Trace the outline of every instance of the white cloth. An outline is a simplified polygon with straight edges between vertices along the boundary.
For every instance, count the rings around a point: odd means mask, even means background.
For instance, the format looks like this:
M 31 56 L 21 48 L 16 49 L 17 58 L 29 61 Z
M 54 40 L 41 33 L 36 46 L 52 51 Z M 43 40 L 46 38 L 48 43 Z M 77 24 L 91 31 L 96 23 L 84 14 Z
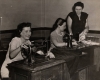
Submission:
M 89 40 L 88 41 L 84 40 L 80 42 L 84 43 L 82 44 L 89 45 L 98 45 L 99 47 L 100 43 Z
M 10 59 L 9 56 L 10 44 L 11 46 L 13 42 L 15 44 L 12 46 L 16 46 L 17 49 L 22 43 L 20 38 L 16 37 L 14 38 L 13 38 L 9 45 L 9 46 L 6 56 L 4 63 L 2 64 L 1 71 L 1 76 L 2 78 L 6 78 L 9 77 L 9 71 L 7 67 L 7 64 L 11 63 L 15 61 L 22 60 L 23 58 L 21 54 L 21 52 L 19 52 L 19 53 L 14 59 Z
M 79 34 L 79 40 L 80 42 L 86 39 L 86 37 L 87 33 L 83 31 L 83 32 Z

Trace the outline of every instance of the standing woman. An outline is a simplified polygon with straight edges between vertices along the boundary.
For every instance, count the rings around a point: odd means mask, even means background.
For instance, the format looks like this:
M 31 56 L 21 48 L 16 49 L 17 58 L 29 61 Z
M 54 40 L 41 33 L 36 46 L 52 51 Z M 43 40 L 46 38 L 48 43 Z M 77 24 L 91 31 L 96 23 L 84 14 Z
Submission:
M 31 23 L 23 23 L 19 24 L 17 28 L 18 34 L 17 36 L 12 39 L 9 45 L 9 46 L 5 60 L 2 65 L 1 70 L 1 76 L 3 80 L 8 80 L 9 76 L 9 71 L 7 67 L 8 65 L 6 64 L 12 63 L 12 62 L 24 59 L 25 55 L 24 57 L 21 52 L 21 48 L 23 48 L 27 49 L 28 47 L 25 45 L 31 45 L 31 41 L 30 43 L 29 39 L 31 35 Z
M 70 35 L 73 35 L 73 37 L 77 42 L 79 39 L 82 40 L 86 38 L 84 37 L 87 33 L 89 29 L 88 22 L 88 14 L 84 12 L 83 13 L 84 4 L 81 2 L 76 2 L 73 7 L 72 10 L 73 8 L 73 12 L 70 12 L 67 17 L 66 20 L 67 18 L 67 22 L 68 30 Z

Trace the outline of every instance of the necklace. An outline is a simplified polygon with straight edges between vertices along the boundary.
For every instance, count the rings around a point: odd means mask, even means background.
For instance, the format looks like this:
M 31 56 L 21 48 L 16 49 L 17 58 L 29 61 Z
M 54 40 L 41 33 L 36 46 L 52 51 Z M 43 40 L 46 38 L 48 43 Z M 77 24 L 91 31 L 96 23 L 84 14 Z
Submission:
M 63 35 L 62 31 L 61 33 L 58 33 L 57 29 L 56 32 L 59 36 L 63 36 Z

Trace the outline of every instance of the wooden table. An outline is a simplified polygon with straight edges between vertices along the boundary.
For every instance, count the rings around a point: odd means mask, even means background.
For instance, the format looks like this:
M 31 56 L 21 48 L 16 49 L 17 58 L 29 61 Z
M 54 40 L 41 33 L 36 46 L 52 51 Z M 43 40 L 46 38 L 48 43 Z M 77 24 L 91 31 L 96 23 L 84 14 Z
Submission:
M 72 78 L 72 80 L 91 80 L 91 78 L 89 79 L 90 76 L 88 76 L 92 73 L 88 72 L 88 69 L 89 71 L 94 64 L 94 62 L 95 56 L 94 58 L 95 53 L 95 49 L 100 46 L 85 46 L 83 47 L 78 47 L 80 48 L 76 47 L 72 48 L 72 49 L 65 47 L 53 49 L 52 51 L 56 56 L 57 58 L 62 59 L 66 61 L 67 65 L 72 62 L 70 61 L 73 59 L 74 61 L 74 58 L 78 58 L 77 70 L 76 70 L 74 75 L 70 78 Z M 87 54 L 82 54 L 84 52 Z M 94 68 L 95 70 L 95 67 Z
M 81 77 L 81 80 L 87 80 L 89 79 L 84 78 L 84 75 L 86 76 L 85 77 L 89 77 L 87 76 L 88 74 L 86 73 L 87 69 L 86 71 L 87 67 L 90 66 L 92 66 L 94 62 L 94 51 L 95 47 L 98 47 L 96 46 L 87 46 L 85 47 L 77 48 L 69 49 L 65 47 L 66 48 L 57 48 L 58 50 L 57 52 L 60 54 L 64 53 L 63 52 L 63 51 L 71 55 L 69 58 L 65 56 L 65 55 L 61 57 L 61 55 L 59 58 L 59 59 L 52 60 L 46 61 L 36 63 L 35 62 L 33 66 L 29 66 L 23 63 L 23 61 L 16 62 L 9 64 L 10 74 L 10 80 L 70 80 L 70 76 L 68 70 L 66 62 L 68 63 L 71 60 L 75 57 L 78 57 L 76 56 L 80 57 L 77 71 L 79 76 L 75 79 L 75 78 L 71 80 L 80 80 L 79 78 Z M 83 55 L 82 52 L 86 52 L 88 54 Z M 84 74 L 84 71 L 83 72 L 81 72 L 83 71 L 81 70 L 85 70 L 85 72 Z
M 70 80 L 70 77 L 68 71 L 67 66 L 64 60 L 51 60 L 47 61 L 39 63 L 34 63 L 33 66 L 29 66 L 25 64 L 23 64 L 23 61 L 16 62 L 9 64 L 10 76 L 10 80 Z

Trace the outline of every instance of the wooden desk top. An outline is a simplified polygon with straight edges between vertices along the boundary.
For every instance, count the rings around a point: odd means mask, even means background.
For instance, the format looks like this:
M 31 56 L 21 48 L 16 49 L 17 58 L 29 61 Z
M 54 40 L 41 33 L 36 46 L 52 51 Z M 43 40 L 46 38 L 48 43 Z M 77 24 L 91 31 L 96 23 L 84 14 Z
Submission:
M 58 65 L 62 63 L 66 63 L 65 62 L 64 60 L 58 60 L 53 59 L 39 63 L 35 63 L 31 66 L 28 65 L 23 62 L 23 60 L 21 61 L 17 61 L 10 64 L 8 64 L 8 68 L 14 67 L 12 68 L 17 68 L 25 70 L 34 72 L 48 68 L 50 68 L 50 67 Z
M 32 71 L 32 72 L 39 71 L 39 70 L 42 70 L 53 66 L 59 65 L 59 64 L 64 63 L 66 62 L 66 58 L 68 62 L 70 59 L 73 59 L 75 56 L 77 52 L 77 51 L 81 51 L 81 50 L 84 51 L 85 48 L 87 51 L 89 48 L 93 50 L 95 48 L 95 46 L 87 46 L 87 47 L 82 47 L 82 48 L 73 48 L 73 49 L 68 49 L 67 47 L 63 47 L 63 48 L 57 48 L 58 50 L 61 50 L 61 52 L 65 50 L 65 51 L 67 54 L 68 50 L 69 50 L 69 54 L 71 54 L 71 52 L 70 51 L 73 51 L 75 54 L 73 54 L 71 56 L 68 56 L 68 59 L 67 58 L 66 56 L 63 55 L 65 57 L 65 59 L 63 58 L 62 59 L 57 58 L 57 59 L 45 60 L 43 62 L 38 62 L 33 64 L 33 65 L 30 66 L 30 65 L 24 63 L 23 61 L 17 61 L 17 62 L 14 62 L 8 65 L 9 68 L 13 67 L 13 68 L 19 68 L 19 69 L 23 69 L 23 70 Z M 59 54 L 62 54 L 58 51 L 59 52 Z M 94 52 L 92 51 L 92 52 Z M 79 56 L 79 54 L 78 55 Z M 69 59 L 69 60 L 68 59 Z

